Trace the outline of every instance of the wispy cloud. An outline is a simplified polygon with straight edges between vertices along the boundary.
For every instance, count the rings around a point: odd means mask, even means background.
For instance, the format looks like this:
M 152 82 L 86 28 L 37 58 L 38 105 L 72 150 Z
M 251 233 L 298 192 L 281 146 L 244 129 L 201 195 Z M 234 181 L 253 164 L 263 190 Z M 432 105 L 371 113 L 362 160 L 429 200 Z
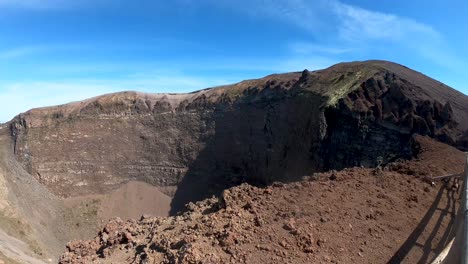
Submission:
M 291 0 L 287 1 L 277 0 L 243 0 L 233 3 L 227 0 L 217 0 L 218 4 L 222 4 L 226 6 L 246 12 L 251 15 L 259 17 L 267 17 L 288 22 L 302 28 L 309 30 L 313 33 L 318 32 L 325 34 L 337 34 L 342 38 L 346 40 L 351 40 L 362 39 L 366 40 L 373 39 L 394 39 L 416 33 L 425 35 L 432 38 L 439 37 L 440 34 L 430 26 L 412 19 L 395 15 L 365 9 L 357 6 L 346 4 L 338 0 L 317 0 L 313 1 L 305 0 Z M 204 0 L 213 2 L 215 0 Z
M 240 0 L 243 4 L 234 4 L 227 0 L 217 0 L 218 5 L 224 5 L 230 8 L 240 10 L 245 13 L 260 18 L 264 17 L 288 23 L 309 31 L 313 41 L 294 42 L 288 47 L 292 53 L 322 56 L 327 56 L 333 59 L 342 54 L 359 50 L 382 50 L 386 45 L 412 52 L 417 56 L 431 61 L 436 64 L 452 67 L 460 62 L 450 51 L 450 46 L 445 40 L 443 34 L 430 25 L 411 18 L 367 9 L 357 6 L 344 3 L 339 0 L 317 0 L 313 1 L 301 0 L 282 1 L 278 0 Z M 330 47 L 328 43 L 334 43 Z
M 423 37 L 434 39 L 440 38 L 441 34 L 431 26 L 406 17 L 402 17 L 394 14 L 379 12 L 344 3 L 338 0 L 287 0 L 241 0 L 237 1 L 225 0 L 176 0 L 176 2 L 182 3 L 186 6 L 194 6 L 202 2 L 207 2 L 213 5 L 225 7 L 231 10 L 237 10 L 256 17 L 266 17 L 272 19 L 285 21 L 307 30 L 313 33 L 336 34 L 344 40 L 369 40 L 384 39 L 389 40 L 402 39 L 407 36 L 412 36 L 416 34 Z M 79 5 L 96 5 L 96 3 L 103 3 L 110 5 L 116 1 L 104 0 L 21 0 L 0 0 L 0 7 L 8 7 L 38 9 L 61 8 L 70 8 Z
M 0 50 L 0 59 L 4 60 L 9 59 L 14 59 L 33 56 L 53 52 L 69 52 L 73 51 L 82 50 L 89 48 L 85 45 L 78 45 L 66 44 L 60 45 L 52 44 L 54 45 L 46 44 L 35 44 L 33 45 L 26 45 L 8 48 Z
M 322 21 L 323 12 L 327 7 L 327 2 L 321 0 L 315 1 L 293 0 L 286 1 L 278 0 L 269 0 L 261 1 L 255 0 L 251 2 L 258 8 L 251 8 L 249 12 L 255 15 L 269 15 L 270 17 L 283 19 L 309 30 L 313 31 L 317 31 L 327 25 Z
M 326 16 L 327 9 L 329 9 L 329 4 L 327 0 L 316 0 L 312 1 L 304 0 L 290 0 L 286 1 L 282 0 L 241 0 L 237 1 L 225 0 L 201 0 L 197 1 L 192 1 L 193 3 L 200 2 L 207 2 L 214 5 L 227 8 L 233 11 L 239 11 L 254 17 L 285 21 L 310 31 L 314 32 L 321 31 L 325 28 L 328 28 L 327 20 L 322 19 Z M 181 2 L 185 0 L 177 0 Z
M 28 56 L 46 51 L 48 50 L 48 48 L 44 46 L 21 46 L 23 47 L 19 47 L 6 50 L 0 51 L 0 59 L 13 59 Z
M 392 14 L 387 14 L 379 12 L 367 10 L 362 8 L 342 3 L 338 1 L 333 1 L 333 10 L 339 21 L 338 30 L 341 37 L 348 40 L 373 40 L 377 39 L 396 40 L 401 40 L 408 37 L 414 37 L 414 34 L 418 34 L 421 37 L 429 38 L 432 40 L 440 38 L 440 33 L 438 32 L 428 25 L 418 22 L 408 18 L 402 17 Z

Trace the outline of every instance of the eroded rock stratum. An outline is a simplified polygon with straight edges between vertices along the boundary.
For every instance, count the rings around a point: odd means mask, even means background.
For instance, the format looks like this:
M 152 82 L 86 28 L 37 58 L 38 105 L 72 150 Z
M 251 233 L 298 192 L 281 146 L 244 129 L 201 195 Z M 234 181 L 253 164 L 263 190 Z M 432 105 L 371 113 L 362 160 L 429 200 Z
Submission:
M 105 192 L 131 180 L 137 180 L 164 187 L 167 194 L 176 196 L 173 203 L 175 212 L 187 201 L 205 197 L 242 182 L 269 183 L 276 180 L 291 181 L 314 172 L 356 166 L 372 167 L 381 161 L 385 163 L 401 158 L 409 158 L 413 153 L 411 135 L 417 133 L 430 136 L 461 148 L 466 148 L 466 137 L 462 133 L 467 130 L 468 100 L 466 96 L 428 77 L 399 65 L 381 61 L 343 63 L 321 71 L 283 74 L 200 91 L 189 94 L 146 94 L 131 92 L 106 95 L 62 106 L 32 110 L 16 117 L 9 126 L 15 143 L 14 150 L 16 156 L 30 173 L 60 197 Z M 185 188 L 190 188 L 190 195 Z

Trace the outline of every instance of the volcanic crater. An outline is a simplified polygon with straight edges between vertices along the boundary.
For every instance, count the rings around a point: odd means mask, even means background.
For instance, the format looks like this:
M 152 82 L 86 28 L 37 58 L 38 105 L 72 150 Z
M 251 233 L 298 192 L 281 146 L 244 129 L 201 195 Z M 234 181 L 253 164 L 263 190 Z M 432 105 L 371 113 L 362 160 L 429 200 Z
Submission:
M 364 61 L 338 64 L 323 70 L 270 75 L 264 78 L 182 94 L 151 94 L 135 92 L 114 93 L 58 106 L 33 109 L 0 126 L 0 258 L 9 263 L 40 263 L 55 262 L 60 258 L 61 263 L 222 263 L 226 262 L 281 263 L 342 262 L 346 263 L 427 262 L 447 241 L 458 204 L 456 182 L 431 186 L 425 178 L 463 171 L 463 151 L 468 151 L 468 97 L 437 81 L 401 65 L 385 61 Z M 435 235 L 423 233 L 416 237 L 433 237 L 419 249 L 404 248 L 405 240 L 431 206 L 446 206 L 451 213 L 441 217 L 439 226 L 428 220 L 425 226 L 442 230 Z

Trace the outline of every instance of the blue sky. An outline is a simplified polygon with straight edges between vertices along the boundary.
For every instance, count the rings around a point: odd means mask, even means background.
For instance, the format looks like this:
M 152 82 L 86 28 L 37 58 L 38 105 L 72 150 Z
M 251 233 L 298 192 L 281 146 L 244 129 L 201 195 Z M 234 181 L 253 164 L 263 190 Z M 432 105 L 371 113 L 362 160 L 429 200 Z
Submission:
M 127 1 L 119 0 L 0 0 L 0 122 L 7 121 L 17 114 L 33 107 L 60 104 L 114 91 L 135 90 L 150 92 L 187 92 L 212 86 L 236 82 L 244 79 L 261 77 L 273 73 L 319 69 L 344 61 L 379 59 L 395 61 L 422 72 L 468 94 L 468 44 L 468 1 L 460 0 L 449 1 L 417 0 L 410 1 L 338 0 L 177 0 L 170 1 L 154 0 Z

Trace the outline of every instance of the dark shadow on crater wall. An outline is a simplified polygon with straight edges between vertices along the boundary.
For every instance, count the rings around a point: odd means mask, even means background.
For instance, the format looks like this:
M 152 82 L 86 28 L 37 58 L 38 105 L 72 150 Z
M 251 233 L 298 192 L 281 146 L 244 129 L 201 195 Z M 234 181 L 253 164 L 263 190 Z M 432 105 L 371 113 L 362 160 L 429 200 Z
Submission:
M 400 158 L 411 159 L 418 150 L 413 138 L 413 134 L 436 136 L 435 131 L 441 131 L 456 124 L 449 104 L 443 105 L 435 101 L 415 101 L 405 95 L 405 91 L 412 91 L 413 86 L 380 76 L 376 81 L 372 78 L 360 85 L 357 89 L 340 99 L 333 105 L 329 105 L 327 94 L 314 77 L 305 73 L 297 83 L 290 89 L 268 86 L 262 90 L 254 88 L 246 89 L 237 101 L 231 101 L 226 97 L 224 103 L 214 103 L 214 110 L 207 118 L 206 123 L 210 123 L 213 133 L 207 141 L 204 149 L 190 166 L 188 171 L 180 184 L 173 200 L 171 213 L 176 213 L 186 202 L 199 200 L 220 192 L 224 189 L 245 182 L 259 185 L 279 181 L 294 181 L 314 172 L 358 166 L 371 167 L 392 162 Z M 203 105 L 197 104 L 199 112 L 204 110 Z
M 319 171 L 357 166 L 373 167 L 377 165 L 377 159 L 381 156 L 384 162 L 390 162 L 398 158 L 410 158 L 412 154 L 412 134 L 399 129 L 387 126 L 348 112 L 339 107 L 325 107 L 326 97 L 303 89 L 277 90 L 268 87 L 260 92 L 247 90 L 241 102 L 219 104 L 207 118 L 206 123 L 210 125 L 214 131 L 212 137 L 207 140 L 205 148 L 201 151 L 179 184 L 171 205 L 171 215 L 184 210 L 184 205 L 189 202 L 198 201 L 213 195 L 218 195 L 225 189 L 246 182 L 256 185 L 264 185 L 276 181 L 290 182 L 298 180 L 302 177 Z
M 288 91 L 271 88 L 267 88 L 259 92 L 255 89 L 247 90 L 245 98 L 240 102 L 220 104 L 207 119 L 206 123 L 213 127 L 214 133 L 196 159 L 189 167 L 188 171 L 179 184 L 171 205 L 171 215 L 185 209 L 184 205 L 189 202 L 201 200 L 210 196 L 219 194 L 225 189 L 246 182 L 257 185 L 262 185 L 277 181 L 294 181 L 321 169 L 321 161 L 318 155 L 320 138 L 324 130 L 321 106 L 325 103 L 323 97 L 310 93 L 299 93 L 293 90 Z

